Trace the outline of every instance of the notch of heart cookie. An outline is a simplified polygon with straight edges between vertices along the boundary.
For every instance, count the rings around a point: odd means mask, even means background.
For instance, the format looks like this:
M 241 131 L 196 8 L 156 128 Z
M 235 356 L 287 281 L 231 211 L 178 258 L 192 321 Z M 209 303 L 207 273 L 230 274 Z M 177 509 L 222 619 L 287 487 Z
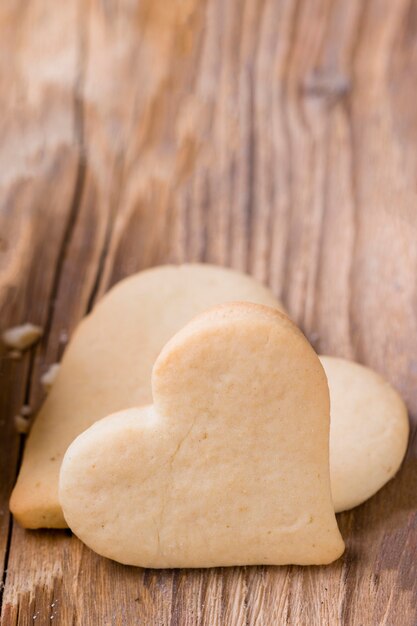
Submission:
M 330 492 L 328 439 L 329 435 L 329 398 L 326 378 L 317 356 L 302 334 L 286 316 L 266 307 L 244 303 L 236 303 L 215 308 L 192 321 L 165 346 L 155 364 L 152 379 L 154 406 L 120 412 L 96 423 L 76 439 L 65 454 L 60 477 L 60 500 L 68 526 L 88 545 L 98 553 L 124 563 L 150 567 L 198 567 L 259 564 L 317 564 L 331 562 L 343 553 L 343 543 L 337 527 Z

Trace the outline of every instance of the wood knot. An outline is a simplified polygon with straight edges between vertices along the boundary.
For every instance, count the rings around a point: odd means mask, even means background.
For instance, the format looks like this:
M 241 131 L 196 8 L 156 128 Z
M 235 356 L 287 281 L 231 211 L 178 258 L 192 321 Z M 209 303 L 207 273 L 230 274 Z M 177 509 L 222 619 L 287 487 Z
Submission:
M 322 98 L 336 100 L 343 98 L 351 91 L 352 85 L 351 79 L 347 76 L 341 73 L 332 70 L 324 69 L 315 69 L 306 76 L 302 84 L 302 91 L 307 97 L 316 98 Z

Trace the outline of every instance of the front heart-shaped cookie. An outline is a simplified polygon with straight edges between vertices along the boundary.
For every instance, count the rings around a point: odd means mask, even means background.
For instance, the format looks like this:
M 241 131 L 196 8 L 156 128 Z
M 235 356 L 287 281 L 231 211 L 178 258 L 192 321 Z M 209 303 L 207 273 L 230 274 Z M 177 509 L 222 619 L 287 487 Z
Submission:
M 97 553 L 124 563 L 148 567 L 199 567 L 258 564 L 319 564 L 331 562 L 342 554 L 344 546 L 338 530 L 331 499 L 329 473 L 329 397 L 326 378 L 318 358 L 302 334 L 286 316 L 268 307 L 244 303 L 234 303 L 213 309 L 192 321 L 165 346 L 155 364 L 152 379 L 154 406 L 120 412 L 97 422 L 74 441 L 65 455 L 60 474 L 60 500 L 68 526 Z

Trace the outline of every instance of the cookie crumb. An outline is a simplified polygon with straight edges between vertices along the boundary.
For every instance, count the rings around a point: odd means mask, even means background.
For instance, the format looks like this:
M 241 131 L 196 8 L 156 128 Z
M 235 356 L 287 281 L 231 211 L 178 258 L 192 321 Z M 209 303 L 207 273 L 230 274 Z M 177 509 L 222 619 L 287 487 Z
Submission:
M 9 359 L 10 358 L 14 360 L 20 360 L 22 356 L 22 352 L 18 350 L 12 350 L 8 352 Z
M 42 328 L 29 323 L 22 324 L 24 325 L 12 327 L 3 332 L 2 337 L 3 342 L 9 349 L 22 351 L 27 349 L 33 345 L 39 340 L 43 333 Z
M 14 417 L 14 422 L 16 431 L 20 434 L 27 434 L 29 430 L 30 426 L 30 421 L 25 417 L 19 414 Z
M 53 384 L 58 373 L 60 366 L 59 362 L 54 364 L 50 365 L 48 369 L 41 377 L 41 383 L 46 391 L 49 392 Z

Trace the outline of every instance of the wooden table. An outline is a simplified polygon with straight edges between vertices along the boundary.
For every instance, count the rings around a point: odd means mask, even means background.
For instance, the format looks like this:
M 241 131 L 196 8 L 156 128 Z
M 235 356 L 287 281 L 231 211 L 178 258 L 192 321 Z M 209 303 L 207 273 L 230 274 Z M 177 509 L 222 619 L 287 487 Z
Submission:
M 60 357 L 76 324 L 109 286 L 126 275 L 155 264 L 200 260 L 244 269 L 271 286 L 318 351 L 357 359 L 383 373 L 402 393 L 415 420 L 417 413 L 417 164 L 417 2 L 405 0 L 247 0 L 240 2 L 217 0 L 26 0 L 6 0 L 0 4 L 0 300 L 2 329 L 28 320 L 46 329 L 41 344 L 17 361 L 1 354 L 0 421 L 0 562 L 4 569 L 2 624 L 117 625 L 310 625 L 415 626 L 417 622 L 417 493 L 416 428 L 400 474 L 368 503 L 337 517 L 348 547 L 342 559 L 328 567 L 245 568 L 187 571 L 148 571 L 125 567 L 96 556 L 67 531 L 24 531 L 9 517 L 7 504 L 25 441 L 14 430 L 13 417 L 24 402 L 37 408 L 43 398 L 39 376 Z

